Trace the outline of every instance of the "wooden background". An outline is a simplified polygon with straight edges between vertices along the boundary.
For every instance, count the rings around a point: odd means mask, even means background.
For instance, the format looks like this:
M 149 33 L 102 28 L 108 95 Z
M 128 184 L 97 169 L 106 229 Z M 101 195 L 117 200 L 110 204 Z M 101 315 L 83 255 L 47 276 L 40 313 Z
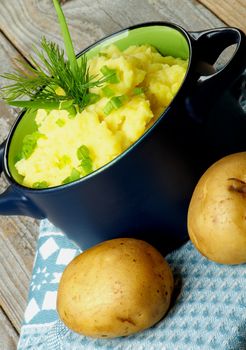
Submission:
M 95 41 L 106 35 L 125 27 L 142 22 L 157 20 L 171 21 L 193 31 L 228 25 L 237 26 L 246 31 L 246 0 L 226 0 L 222 1 L 204 0 L 199 1 L 191 0 L 73 0 L 63 0 L 62 4 L 69 26 L 76 51 L 79 51 Z M 16 349 L 25 307 L 38 233 L 38 221 L 24 217 L 0 217 L 0 350 Z M 32 51 L 32 44 L 39 45 L 40 39 L 43 35 L 52 40 L 62 44 L 59 28 L 51 0 L 0 0 L 0 73 L 9 72 L 16 63 L 15 58 L 22 58 L 28 60 L 28 56 Z M 0 100 L 0 143 L 4 140 L 19 111 L 8 106 Z M 0 193 L 6 186 L 6 182 L 2 175 L 0 182 Z M 0 88 L 3 84 L 3 79 L 0 77 Z

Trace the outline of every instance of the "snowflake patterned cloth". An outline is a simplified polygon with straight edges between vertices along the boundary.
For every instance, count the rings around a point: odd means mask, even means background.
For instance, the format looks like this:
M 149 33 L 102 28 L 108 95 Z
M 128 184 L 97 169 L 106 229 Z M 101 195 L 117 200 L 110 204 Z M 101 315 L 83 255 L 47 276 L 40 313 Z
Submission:
M 175 280 L 175 301 L 164 319 L 150 329 L 128 337 L 112 339 L 94 339 L 78 335 L 70 330 L 59 320 L 56 310 L 57 287 L 63 271 L 65 267 L 80 251 L 66 236 L 44 219 L 41 223 L 40 232 L 27 305 L 18 346 L 18 350 L 145 350 L 246 350 L 246 265 L 232 266 L 220 265 L 209 261 L 200 255 L 189 242 L 166 257 L 173 271 Z

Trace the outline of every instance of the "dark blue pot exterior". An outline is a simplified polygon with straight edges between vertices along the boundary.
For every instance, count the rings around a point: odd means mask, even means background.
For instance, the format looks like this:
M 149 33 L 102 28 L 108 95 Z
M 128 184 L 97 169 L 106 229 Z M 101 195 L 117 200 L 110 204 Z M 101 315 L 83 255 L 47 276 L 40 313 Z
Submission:
M 201 73 L 197 73 L 196 64 L 199 59 L 199 33 L 189 34 L 182 30 L 190 42 L 193 56 L 189 72 L 183 85 L 174 101 L 152 129 L 124 155 L 95 174 L 73 183 L 44 190 L 32 190 L 19 185 L 13 180 L 9 172 L 7 162 L 8 147 L 13 130 L 0 153 L 4 151 L 4 171 L 11 184 L 10 188 L 0 198 L 0 213 L 4 215 L 17 214 L 49 219 L 53 224 L 60 228 L 84 250 L 104 240 L 120 237 L 134 237 L 146 240 L 155 246 L 164 254 L 184 243 L 188 238 L 186 223 L 187 212 L 190 199 L 195 186 L 200 176 L 214 161 L 227 154 L 245 150 L 246 117 L 235 101 L 234 115 L 223 114 L 225 88 L 219 93 L 217 79 L 211 92 L 210 82 L 205 81 L 198 86 L 197 82 Z M 215 94 L 217 99 L 209 106 L 210 99 L 198 90 L 204 91 L 207 83 L 213 98 Z M 246 58 L 245 47 L 245 38 L 241 32 L 244 42 L 239 59 Z M 233 105 L 235 99 L 230 93 L 226 100 L 226 104 Z M 234 72 L 235 81 L 243 71 L 243 65 Z M 219 53 L 210 59 L 209 64 L 213 64 Z M 230 73 L 232 82 L 233 72 L 229 71 L 226 75 L 225 82 Z M 235 127 L 234 119 L 238 121 Z M 192 98 L 196 96 L 194 104 Z M 210 110 L 209 114 L 203 111 Z

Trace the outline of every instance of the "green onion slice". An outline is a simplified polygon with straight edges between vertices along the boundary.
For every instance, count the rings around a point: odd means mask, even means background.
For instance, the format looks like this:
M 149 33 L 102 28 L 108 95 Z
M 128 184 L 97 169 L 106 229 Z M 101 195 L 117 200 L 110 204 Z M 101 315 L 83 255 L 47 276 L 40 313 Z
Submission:
M 31 155 L 36 147 L 37 143 L 37 141 L 41 136 L 42 138 L 42 134 L 38 133 L 39 132 L 34 132 L 34 133 L 26 135 L 23 140 L 22 148 L 21 155 L 22 153 L 22 158 L 28 159 Z
M 100 57 L 108 57 L 107 53 L 101 52 L 99 52 L 98 55 Z
M 83 145 L 79 147 L 77 151 L 77 156 L 79 160 L 82 160 L 86 158 L 90 158 L 89 151 L 88 147 L 84 145 Z
M 111 98 L 111 102 L 114 108 L 115 109 L 119 109 L 123 104 L 122 100 L 120 96 L 115 96 Z
M 59 169 L 61 169 L 65 167 L 67 165 L 71 164 L 71 159 L 68 155 L 64 155 L 58 160 L 57 165 Z
M 143 93 L 144 91 L 144 89 L 140 87 L 135 87 L 133 90 L 133 94 L 135 95 L 139 95 Z
M 93 171 L 92 160 L 89 153 L 89 149 L 84 145 L 83 145 L 79 147 L 77 151 L 77 156 L 78 158 L 81 162 L 81 166 L 85 174 L 86 175 L 92 172 Z
M 56 124 L 60 127 L 62 127 L 66 124 L 65 120 L 64 120 L 60 118 L 56 120 Z
M 77 169 L 73 168 L 69 177 L 65 178 L 62 183 L 62 184 L 66 184 L 77 180 L 79 179 L 81 174 L 80 173 Z
M 109 97 L 115 96 L 113 95 L 115 94 L 114 91 L 108 86 L 106 86 L 102 88 L 102 93 L 103 91 L 104 96 Z
M 112 100 L 108 101 L 104 108 L 103 107 L 103 111 L 105 115 L 109 115 L 114 109 L 114 107 L 111 101 Z
M 36 189 L 41 189 L 48 188 L 48 183 L 46 181 L 42 181 L 40 182 L 36 182 L 31 186 Z
M 122 95 L 120 96 L 115 96 L 110 99 L 105 106 L 103 110 L 105 115 L 109 115 L 113 110 L 117 110 L 118 109 L 128 100 L 128 96 L 126 95 Z
M 86 175 L 87 175 L 93 171 L 92 162 L 90 158 L 82 160 L 81 165 L 82 168 L 85 174 Z
M 100 98 L 100 96 L 98 94 L 94 93 L 89 93 L 86 95 L 86 99 L 88 100 L 86 100 L 88 105 L 96 103 Z
M 102 74 L 106 77 L 108 82 L 112 84 L 116 84 L 120 82 L 119 77 L 118 77 L 116 69 L 110 69 L 108 66 L 104 65 L 100 70 Z

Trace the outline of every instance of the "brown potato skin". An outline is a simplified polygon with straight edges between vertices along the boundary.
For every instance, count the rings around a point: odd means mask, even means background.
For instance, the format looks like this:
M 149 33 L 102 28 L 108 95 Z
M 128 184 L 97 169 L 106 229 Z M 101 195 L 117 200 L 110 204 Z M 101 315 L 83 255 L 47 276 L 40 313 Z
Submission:
M 57 303 L 57 310 L 62 321 L 71 329 L 76 332 L 87 336 L 101 338 L 110 338 L 129 335 L 150 327 L 160 320 L 168 310 L 173 289 L 173 277 L 172 272 L 167 262 L 157 250 L 145 241 L 128 238 L 120 238 L 103 242 L 87 250 L 78 256 L 68 265 L 63 274 L 59 285 Z
M 209 259 L 221 264 L 238 264 L 246 262 L 246 152 L 240 152 L 224 157 L 212 165 L 203 175 L 198 182 L 191 199 L 188 211 L 188 230 L 191 241 L 200 252 Z

